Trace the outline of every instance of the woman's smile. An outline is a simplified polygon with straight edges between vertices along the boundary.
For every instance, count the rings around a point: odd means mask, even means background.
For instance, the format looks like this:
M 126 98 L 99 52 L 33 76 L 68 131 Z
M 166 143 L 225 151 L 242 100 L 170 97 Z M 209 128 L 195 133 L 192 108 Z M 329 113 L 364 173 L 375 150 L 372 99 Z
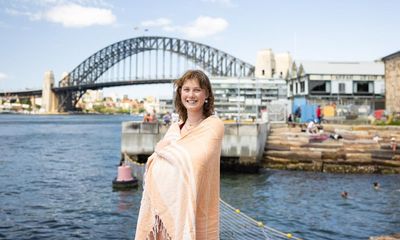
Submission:
M 190 79 L 186 80 L 181 89 L 181 100 L 184 105 L 188 111 L 194 111 L 192 112 L 202 111 L 202 108 L 204 104 L 206 97 L 206 91 L 200 87 L 199 82 L 195 79 Z

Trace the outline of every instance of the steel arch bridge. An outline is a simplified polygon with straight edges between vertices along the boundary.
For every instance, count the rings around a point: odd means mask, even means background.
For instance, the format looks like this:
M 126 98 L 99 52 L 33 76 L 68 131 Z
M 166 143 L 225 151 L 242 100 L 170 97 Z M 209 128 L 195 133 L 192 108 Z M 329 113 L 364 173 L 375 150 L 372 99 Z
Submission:
M 172 69 L 180 66 L 179 57 L 191 62 L 198 68 L 202 69 L 212 76 L 227 77 L 247 77 L 254 76 L 254 66 L 239 59 L 227 53 L 207 45 L 191 41 L 175 38 L 155 36 L 143 36 L 120 41 L 103 48 L 86 59 L 62 79 L 59 83 L 58 87 L 52 88 L 59 100 L 58 111 L 64 111 L 73 110 L 76 104 L 85 92 L 89 89 L 98 89 L 106 87 L 140 84 L 165 83 L 171 83 L 178 75 L 172 76 Z M 113 81 L 106 79 L 106 81 L 100 81 L 106 74 L 110 75 L 111 70 L 125 76 Z M 154 77 L 144 75 L 145 68 L 156 73 Z M 168 62 L 171 71 L 168 78 L 165 69 Z M 176 55 L 178 63 L 174 63 L 172 54 Z M 150 52 L 155 52 L 155 57 L 151 58 Z M 145 60 L 145 52 L 149 53 L 148 58 Z M 165 54 L 169 52 L 169 59 Z M 143 56 L 139 62 L 139 55 Z M 141 69 L 142 76 L 138 76 Z M 125 77 L 127 70 L 129 77 Z M 132 75 L 132 70 L 134 73 L 134 78 Z M 128 65 L 125 61 L 129 61 Z

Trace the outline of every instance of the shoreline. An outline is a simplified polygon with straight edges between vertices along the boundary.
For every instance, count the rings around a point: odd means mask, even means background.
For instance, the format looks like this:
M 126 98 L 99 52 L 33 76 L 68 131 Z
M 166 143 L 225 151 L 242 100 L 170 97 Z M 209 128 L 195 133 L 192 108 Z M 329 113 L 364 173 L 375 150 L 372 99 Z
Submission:
M 360 173 L 400 174 L 400 151 L 398 143 L 395 152 L 391 147 L 391 139 L 394 138 L 400 140 L 400 126 L 351 125 L 334 125 L 326 124 L 323 126 L 324 132 L 320 134 L 312 135 L 302 132 L 300 128 L 296 127 L 290 127 L 285 124 L 273 124 L 266 143 L 263 159 L 261 166 L 265 168 L 288 170 L 316 171 L 338 173 Z M 335 140 L 329 137 L 334 134 L 338 134 L 343 138 Z M 373 138 L 378 135 L 379 140 Z

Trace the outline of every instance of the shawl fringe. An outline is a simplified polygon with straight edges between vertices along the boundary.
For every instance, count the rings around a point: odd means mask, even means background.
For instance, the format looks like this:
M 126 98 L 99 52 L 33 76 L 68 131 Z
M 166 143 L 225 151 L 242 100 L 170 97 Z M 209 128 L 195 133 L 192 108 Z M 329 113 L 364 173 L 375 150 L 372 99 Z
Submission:
M 155 217 L 153 227 L 146 240 L 172 240 L 172 239 L 168 233 L 167 229 L 165 228 L 163 223 L 159 215 L 155 215 Z

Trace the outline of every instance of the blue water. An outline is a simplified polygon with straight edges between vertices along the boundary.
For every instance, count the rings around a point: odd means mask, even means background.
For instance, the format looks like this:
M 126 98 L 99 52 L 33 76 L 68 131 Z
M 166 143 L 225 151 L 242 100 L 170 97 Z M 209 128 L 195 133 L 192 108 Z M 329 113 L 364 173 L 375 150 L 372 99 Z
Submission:
M 46 116 L 0 115 L 0 239 L 133 239 L 141 194 L 139 189 L 120 193 L 113 191 L 111 186 L 120 158 L 120 144 L 121 122 L 131 120 L 131 116 Z M 285 232 L 289 232 L 304 239 L 366 239 L 370 236 L 400 232 L 400 175 L 350 175 L 302 172 L 276 171 L 264 171 L 257 175 L 223 173 L 221 183 L 221 195 L 224 200 L 256 219 Z M 377 191 L 372 188 L 373 181 L 380 181 L 381 189 Z M 341 190 L 349 192 L 349 199 L 343 199 L 340 195 Z

